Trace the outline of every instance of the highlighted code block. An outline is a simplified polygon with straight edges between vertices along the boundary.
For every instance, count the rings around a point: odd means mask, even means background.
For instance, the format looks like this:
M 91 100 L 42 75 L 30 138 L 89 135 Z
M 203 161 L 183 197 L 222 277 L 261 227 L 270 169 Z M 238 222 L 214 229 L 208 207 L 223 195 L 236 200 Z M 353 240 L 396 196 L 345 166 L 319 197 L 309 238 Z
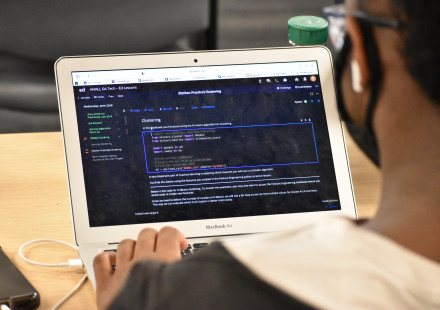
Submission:
M 144 145 L 147 173 L 175 172 L 179 171 L 236 168 L 307 164 L 319 163 L 313 124 L 310 122 L 298 123 L 242 126 L 153 131 L 146 131 L 142 133 Z

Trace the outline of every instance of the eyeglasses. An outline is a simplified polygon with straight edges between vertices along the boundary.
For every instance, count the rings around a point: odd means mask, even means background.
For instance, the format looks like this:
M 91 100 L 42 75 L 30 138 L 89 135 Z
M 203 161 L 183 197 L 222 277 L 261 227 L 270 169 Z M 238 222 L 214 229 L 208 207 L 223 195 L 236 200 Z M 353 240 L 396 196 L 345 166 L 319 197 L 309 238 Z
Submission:
M 371 24 L 376 26 L 390 28 L 395 29 L 399 29 L 403 26 L 399 21 L 376 16 L 360 11 L 351 12 L 347 12 L 346 8 L 344 4 L 338 4 L 336 5 L 328 6 L 323 9 L 323 13 L 326 18 L 329 22 L 329 29 L 328 31 L 331 43 L 337 52 L 341 50 L 343 46 L 344 42 L 345 32 L 345 18 L 348 16 L 352 16 L 356 18 L 367 22 Z

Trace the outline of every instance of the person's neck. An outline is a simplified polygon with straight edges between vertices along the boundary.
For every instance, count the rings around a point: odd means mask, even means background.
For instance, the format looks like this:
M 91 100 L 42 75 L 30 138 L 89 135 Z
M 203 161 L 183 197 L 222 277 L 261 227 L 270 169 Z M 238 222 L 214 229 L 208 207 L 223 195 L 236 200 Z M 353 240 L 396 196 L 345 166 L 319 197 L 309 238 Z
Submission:
M 440 146 L 438 142 L 440 138 L 440 108 L 419 93 L 413 93 L 414 89 L 406 89 L 386 97 L 378 103 L 378 107 L 382 105 L 381 111 L 377 111 L 375 126 L 379 146 L 381 153 L 381 163 L 383 183 L 382 188 L 382 196 L 377 215 L 364 226 L 393 240 L 411 250 L 440 263 Z

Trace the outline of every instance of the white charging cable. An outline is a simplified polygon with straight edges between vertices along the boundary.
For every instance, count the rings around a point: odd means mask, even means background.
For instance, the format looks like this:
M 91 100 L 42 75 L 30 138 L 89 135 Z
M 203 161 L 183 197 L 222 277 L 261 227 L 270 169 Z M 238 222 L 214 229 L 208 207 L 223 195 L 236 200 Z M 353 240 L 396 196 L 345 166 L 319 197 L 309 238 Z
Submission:
M 19 256 L 28 263 L 40 266 L 47 267 L 60 267 L 79 268 L 83 268 L 83 264 L 81 260 L 79 259 L 70 259 L 66 262 L 60 263 L 44 263 L 38 262 L 31 260 L 24 256 L 23 251 L 24 248 L 30 244 L 46 242 L 52 242 L 61 244 L 72 248 L 78 251 L 77 246 L 76 246 L 69 243 L 61 240 L 51 239 L 36 239 L 27 242 L 21 245 L 19 249 Z
M 27 246 L 31 244 L 37 243 L 50 242 L 58 243 L 72 248 L 78 250 L 76 246 L 69 243 L 61 240 L 51 239 L 36 239 L 27 242 L 21 245 L 18 252 L 20 257 L 25 261 L 31 264 L 39 266 L 48 267 L 67 267 L 75 269 L 83 268 L 84 266 L 81 259 L 70 259 L 66 262 L 56 263 L 44 263 L 35 261 L 28 258 L 23 254 L 23 249 Z M 78 290 L 87 279 L 87 275 L 85 274 L 75 287 L 58 302 L 51 310 L 56 310 Z
M 79 289 L 82 285 L 87 279 L 87 275 L 86 273 L 73 289 L 60 300 L 51 310 L 55 310 L 57 309 L 66 301 L 77 291 L 79 290 Z

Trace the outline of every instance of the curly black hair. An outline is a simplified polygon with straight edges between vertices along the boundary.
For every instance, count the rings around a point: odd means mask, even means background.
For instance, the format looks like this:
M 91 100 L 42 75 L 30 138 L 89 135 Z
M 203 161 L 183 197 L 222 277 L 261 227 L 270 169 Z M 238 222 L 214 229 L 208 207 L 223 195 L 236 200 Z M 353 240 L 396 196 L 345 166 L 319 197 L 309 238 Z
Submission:
M 402 52 L 407 62 L 409 71 L 413 78 L 417 81 L 430 97 L 433 100 L 440 105 L 440 89 L 438 81 L 440 70 L 440 1 L 436 0 L 425 0 L 421 1 L 407 0 L 392 0 L 394 5 L 401 9 L 405 16 L 404 31 L 406 32 L 404 48 Z
M 438 81 L 440 72 L 440 0 L 425 0 L 421 1 L 409 0 L 390 0 L 395 16 L 402 24 L 402 32 L 404 44 L 401 52 L 405 59 L 409 73 L 415 79 L 430 98 L 438 105 L 440 105 L 440 89 Z

